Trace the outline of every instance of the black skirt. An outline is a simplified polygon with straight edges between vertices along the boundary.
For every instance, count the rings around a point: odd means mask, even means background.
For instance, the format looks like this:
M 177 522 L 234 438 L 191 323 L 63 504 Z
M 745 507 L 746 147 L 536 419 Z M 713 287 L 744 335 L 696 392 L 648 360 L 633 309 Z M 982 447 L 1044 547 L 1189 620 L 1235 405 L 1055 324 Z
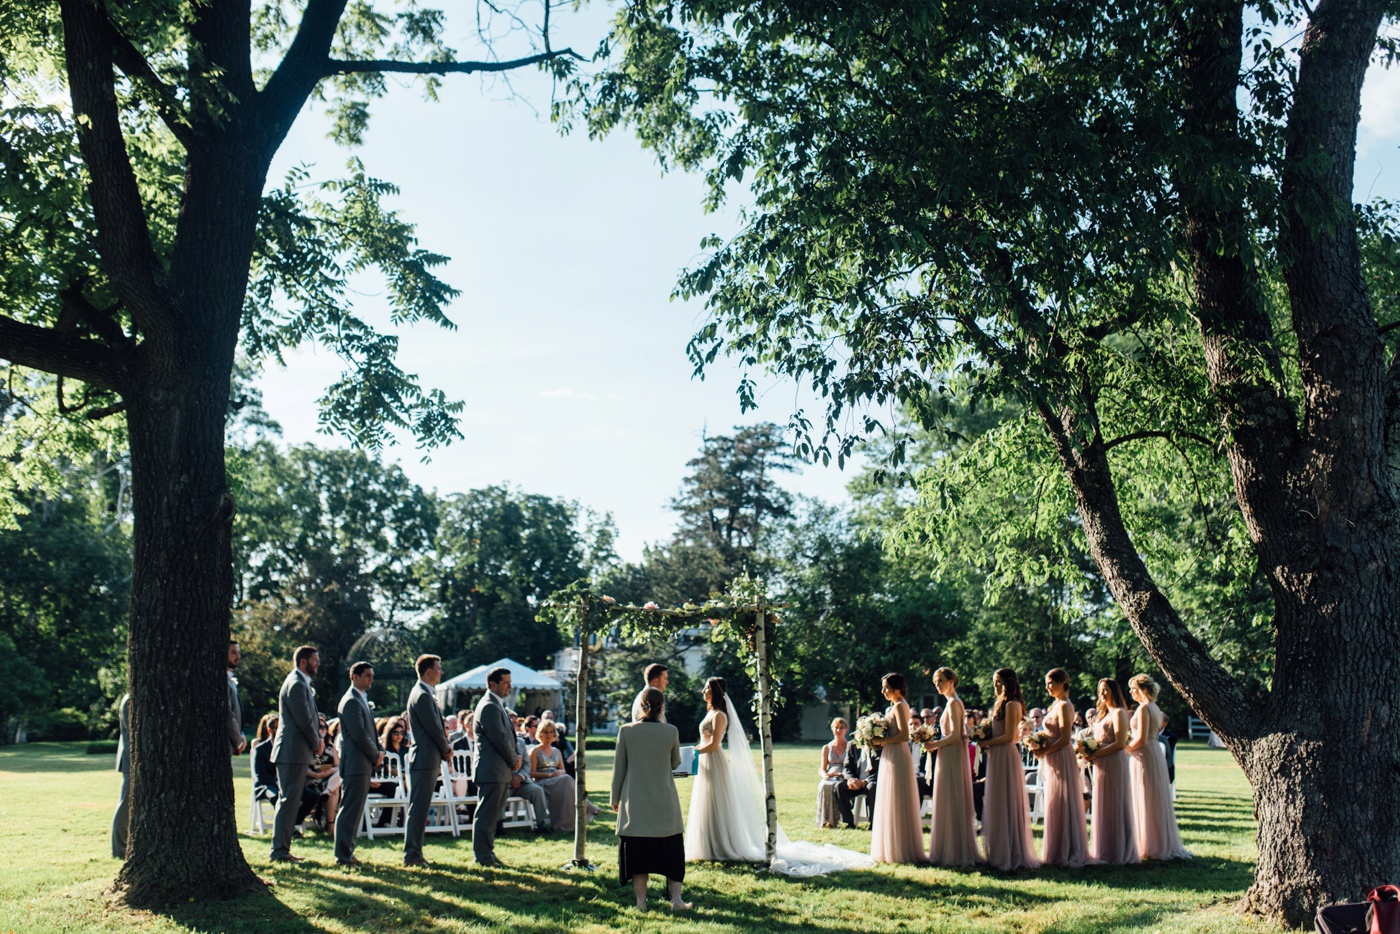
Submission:
M 619 836 L 619 860 L 620 880 L 623 885 L 630 885 L 632 875 L 658 874 L 678 882 L 683 882 L 685 871 L 684 835 L 679 833 L 668 837 Z

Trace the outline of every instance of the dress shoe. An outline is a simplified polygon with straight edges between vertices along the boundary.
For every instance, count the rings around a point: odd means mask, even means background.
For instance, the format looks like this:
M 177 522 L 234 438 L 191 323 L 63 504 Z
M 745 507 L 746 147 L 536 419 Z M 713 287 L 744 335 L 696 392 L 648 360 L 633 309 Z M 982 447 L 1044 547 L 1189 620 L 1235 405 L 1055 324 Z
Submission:
M 276 862 L 302 862 L 304 858 L 289 854 L 288 855 L 276 857 L 271 857 L 271 861 Z
M 406 867 L 421 867 L 425 868 L 431 865 L 429 861 L 422 857 L 416 857 L 418 858 L 405 859 L 403 865 Z
M 505 868 L 503 863 L 497 857 L 491 857 L 490 859 L 477 861 L 478 865 L 487 868 Z
M 365 864 L 357 858 L 353 857 L 347 860 L 336 859 L 336 865 L 344 867 L 355 867 L 362 866 Z

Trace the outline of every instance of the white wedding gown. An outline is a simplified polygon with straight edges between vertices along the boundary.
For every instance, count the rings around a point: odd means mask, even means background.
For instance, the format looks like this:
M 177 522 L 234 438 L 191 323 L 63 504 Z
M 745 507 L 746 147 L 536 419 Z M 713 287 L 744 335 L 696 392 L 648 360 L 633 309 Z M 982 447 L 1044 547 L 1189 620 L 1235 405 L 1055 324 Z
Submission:
M 728 756 L 721 750 L 700 756 L 685 832 L 686 860 L 707 860 L 761 862 L 765 860 L 767 828 L 762 785 L 754 759 L 732 701 L 726 696 Z M 772 871 L 795 876 L 812 876 L 845 869 L 874 868 L 874 862 L 868 855 L 828 844 L 824 845 L 790 840 L 779 825 Z M 714 721 L 708 714 L 700 729 L 706 733 Z

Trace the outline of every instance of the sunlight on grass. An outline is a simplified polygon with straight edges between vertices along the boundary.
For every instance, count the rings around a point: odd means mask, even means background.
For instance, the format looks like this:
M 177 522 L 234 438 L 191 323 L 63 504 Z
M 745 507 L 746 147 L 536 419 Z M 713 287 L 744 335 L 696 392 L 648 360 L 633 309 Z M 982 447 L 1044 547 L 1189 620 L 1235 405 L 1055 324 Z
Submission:
M 758 873 L 746 865 L 690 864 L 685 895 L 697 905 L 692 917 L 673 919 L 663 906 L 658 880 L 653 885 L 654 910 L 638 913 L 618 882 L 611 811 L 601 815 L 589 832 L 590 857 L 599 867 L 593 874 L 560 871 L 572 854 L 571 834 L 538 838 L 510 832 L 500 837 L 498 851 L 509 869 L 487 872 L 474 867 L 469 837 L 428 836 L 429 871 L 403 869 L 400 839 L 362 841 L 357 854 L 369 864 L 363 871 L 336 868 L 330 839 L 313 831 L 294 850 L 309 861 L 291 869 L 268 862 L 268 838 L 242 837 L 245 854 L 257 872 L 274 884 L 271 897 L 200 903 L 160 915 L 109 909 L 104 896 L 118 865 L 107 854 L 111 807 L 119 784 L 109 756 L 85 756 L 82 744 L 33 744 L 0 749 L 0 822 L 0 932 L 98 931 L 207 932 L 477 932 L 679 932 L 1011 931 L 1026 932 L 1276 932 L 1284 929 L 1238 915 L 1231 908 L 1251 882 L 1255 857 L 1250 789 L 1228 752 L 1184 745 L 1178 753 L 1178 809 L 1184 838 L 1197 860 L 1121 868 L 1024 872 L 891 867 L 800 881 Z M 781 744 L 775 751 L 780 818 L 791 836 L 868 851 L 869 831 L 822 830 L 813 826 L 818 746 Z M 590 753 L 592 798 L 605 806 L 611 752 Z M 246 757 L 236 760 L 240 828 L 247 832 L 249 783 Z M 691 780 L 679 781 L 683 807 L 688 804 Z

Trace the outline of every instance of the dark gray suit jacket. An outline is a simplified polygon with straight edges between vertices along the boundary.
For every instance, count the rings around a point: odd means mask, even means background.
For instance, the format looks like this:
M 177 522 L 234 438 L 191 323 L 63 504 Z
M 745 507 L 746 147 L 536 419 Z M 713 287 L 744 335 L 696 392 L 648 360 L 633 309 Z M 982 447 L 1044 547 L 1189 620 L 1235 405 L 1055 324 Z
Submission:
M 338 707 L 342 745 L 339 770 L 343 776 L 364 775 L 372 774 L 382 748 L 374 728 L 372 712 L 352 686 L 341 698 Z
M 478 783 L 510 783 L 517 752 L 515 735 L 502 701 L 489 691 L 479 702 L 475 710 L 474 725 L 476 741 L 473 753 L 473 776 Z
M 237 686 L 230 672 L 228 678 L 228 700 L 229 706 L 228 725 L 229 737 L 231 745 L 231 754 L 236 754 L 244 741 L 241 720 L 241 704 L 239 699 Z
M 294 668 L 285 679 L 279 693 L 279 723 L 273 742 L 271 757 L 274 763 L 297 763 L 309 765 L 315 758 L 320 739 L 317 708 L 312 690 L 303 679 L 298 670 Z
M 433 692 L 420 681 L 414 687 L 410 695 L 407 712 L 413 742 L 406 756 L 408 771 L 438 771 L 443 760 L 451 760 L 452 748 L 447 738 L 444 721 Z
M 130 710 L 131 702 L 130 693 L 123 695 L 119 707 L 119 743 L 116 758 L 116 770 L 123 773 L 128 772 L 130 767 L 130 749 L 131 745 L 130 732 Z

